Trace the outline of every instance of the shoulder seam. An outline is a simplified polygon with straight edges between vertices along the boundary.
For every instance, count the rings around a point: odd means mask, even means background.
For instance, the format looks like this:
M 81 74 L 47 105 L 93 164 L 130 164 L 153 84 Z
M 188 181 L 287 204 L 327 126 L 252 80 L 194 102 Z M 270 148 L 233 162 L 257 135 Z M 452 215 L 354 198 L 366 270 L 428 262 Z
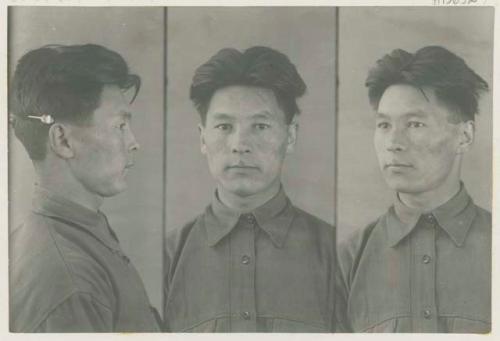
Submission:
M 33 332 L 48 318 L 50 314 L 66 301 L 73 296 L 77 294 L 84 294 L 90 296 L 90 298 L 104 308 L 110 311 L 111 315 L 112 313 L 112 309 L 103 303 L 95 297 L 95 296 L 88 292 L 79 290 L 75 290 L 68 295 L 64 298 L 62 300 L 49 310 L 48 310 L 43 318 L 41 318 L 39 322 L 35 324 L 34 329 L 33 327 Z

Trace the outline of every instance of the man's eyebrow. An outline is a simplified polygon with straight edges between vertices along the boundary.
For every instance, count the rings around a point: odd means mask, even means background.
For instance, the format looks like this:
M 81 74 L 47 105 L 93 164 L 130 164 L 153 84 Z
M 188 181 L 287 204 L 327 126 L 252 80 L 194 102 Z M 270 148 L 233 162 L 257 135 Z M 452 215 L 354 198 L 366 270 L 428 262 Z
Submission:
M 405 116 L 418 117 L 423 118 L 428 116 L 428 114 L 426 112 L 422 111 L 419 110 L 419 111 L 408 112 Z
M 380 112 L 376 112 L 375 117 L 378 119 L 388 119 L 391 117 L 388 115 Z
M 217 112 L 213 114 L 213 118 L 216 120 L 229 120 L 233 119 L 233 116 L 229 114 L 225 113 L 221 113 Z
M 426 112 L 421 110 L 416 110 L 418 111 L 411 111 L 407 112 L 400 116 L 411 117 L 419 117 L 423 118 L 428 116 Z M 390 119 L 391 117 L 392 116 L 381 112 L 377 112 L 375 115 L 377 119 Z
M 126 119 L 131 119 L 132 117 L 132 116 L 131 112 L 127 111 L 121 111 L 120 110 L 119 115 L 122 117 Z
M 252 115 L 251 118 L 254 119 L 271 119 L 272 117 L 271 113 L 270 113 L 267 111 L 263 111 Z

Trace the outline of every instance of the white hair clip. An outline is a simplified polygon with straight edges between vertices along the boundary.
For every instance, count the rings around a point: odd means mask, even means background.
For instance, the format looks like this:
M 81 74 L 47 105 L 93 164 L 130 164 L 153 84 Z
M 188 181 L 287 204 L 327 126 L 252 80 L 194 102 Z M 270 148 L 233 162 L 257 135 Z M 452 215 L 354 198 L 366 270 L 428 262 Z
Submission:
M 49 114 L 43 114 L 40 116 L 35 116 L 29 115 L 26 117 L 39 120 L 43 123 L 48 125 L 54 123 L 54 121 L 53 117 Z

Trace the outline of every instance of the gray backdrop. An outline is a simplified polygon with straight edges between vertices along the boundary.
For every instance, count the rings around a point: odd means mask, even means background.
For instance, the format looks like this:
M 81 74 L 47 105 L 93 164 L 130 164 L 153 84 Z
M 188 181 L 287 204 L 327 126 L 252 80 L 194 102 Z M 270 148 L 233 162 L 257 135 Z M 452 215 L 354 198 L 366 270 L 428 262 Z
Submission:
M 270 46 L 286 54 L 296 66 L 308 87 L 307 93 L 298 103 L 303 112 L 299 118 L 299 130 L 297 146 L 294 154 L 288 155 L 285 165 L 283 182 L 286 192 L 295 204 L 330 223 L 334 222 L 334 188 L 335 162 L 334 158 L 335 132 L 334 118 L 335 112 L 335 8 L 262 8 L 258 7 L 228 8 L 168 8 L 167 38 L 168 44 L 167 61 L 168 77 L 167 96 L 168 100 L 167 137 L 167 230 L 179 228 L 199 214 L 209 202 L 214 190 L 214 182 L 209 172 L 205 157 L 200 153 L 198 128 L 199 117 L 189 98 L 189 86 L 195 69 L 220 49 L 226 47 L 244 49 L 256 45 Z
M 142 77 L 142 85 L 140 93 L 132 106 L 134 113 L 132 126 L 141 148 L 135 158 L 135 167 L 128 173 L 129 190 L 115 197 L 107 199 L 101 210 L 107 215 L 111 225 L 117 234 L 124 252 L 130 257 L 142 276 L 152 304 L 161 309 L 162 202 L 163 128 L 163 72 L 164 17 L 162 8 L 119 8 L 15 7 L 10 10 L 9 43 L 9 67 L 12 75 L 18 59 L 29 50 L 48 44 L 74 44 L 93 43 L 100 44 L 121 54 L 129 64 L 131 70 Z M 18 226 L 22 221 L 31 204 L 31 195 L 35 178 L 32 164 L 23 147 L 11 131 L 9 135 L 9 200 L 10 228 Z
M 441 8 L 423 7 L 419 8 L 341 7 L 339 11 L 339 80 L 337 209 L 337 234 L 339 242 L 355 230 L 363 227 L 386 211 L 392 202 L 393 194 L 385 185 L 379 171 L 373 144 L 373 134 L 374 122 L 373 111 L 369 105 L 364 82 L 368 71 L 375 61 L 396 48 L 400 48 L 413 52 L 426 45 L 442 45 L 465 59 L 469 66 L 473 69 L 492 86 L 493 38 L 493 8 Z M 478 205 L 491 211 L 492 161 L 492 92 L 490 91 L 480 100 L 480 113 L 476 120 L 476 138 L 474 147 L 466 154 L 463 165 L 462 177 L 469 192 Z

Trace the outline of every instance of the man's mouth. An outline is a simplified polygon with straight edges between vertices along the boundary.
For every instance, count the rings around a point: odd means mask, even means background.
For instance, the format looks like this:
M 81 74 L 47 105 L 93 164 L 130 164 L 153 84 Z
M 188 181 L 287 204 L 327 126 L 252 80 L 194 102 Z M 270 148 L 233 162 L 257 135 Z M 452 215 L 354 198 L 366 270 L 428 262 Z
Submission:
M 391 163 L 387 163 L 384 165 L 384 169 L 400 169 L 409 168 L 413 168 L 412 164 L 399 162 L 389 162 Z
M 260 169 L 256 166 L 242 162 L 238 162 L 238 163 L 230 165 L 226 167 L 227 169 L 242 170 L 256 170 Z

